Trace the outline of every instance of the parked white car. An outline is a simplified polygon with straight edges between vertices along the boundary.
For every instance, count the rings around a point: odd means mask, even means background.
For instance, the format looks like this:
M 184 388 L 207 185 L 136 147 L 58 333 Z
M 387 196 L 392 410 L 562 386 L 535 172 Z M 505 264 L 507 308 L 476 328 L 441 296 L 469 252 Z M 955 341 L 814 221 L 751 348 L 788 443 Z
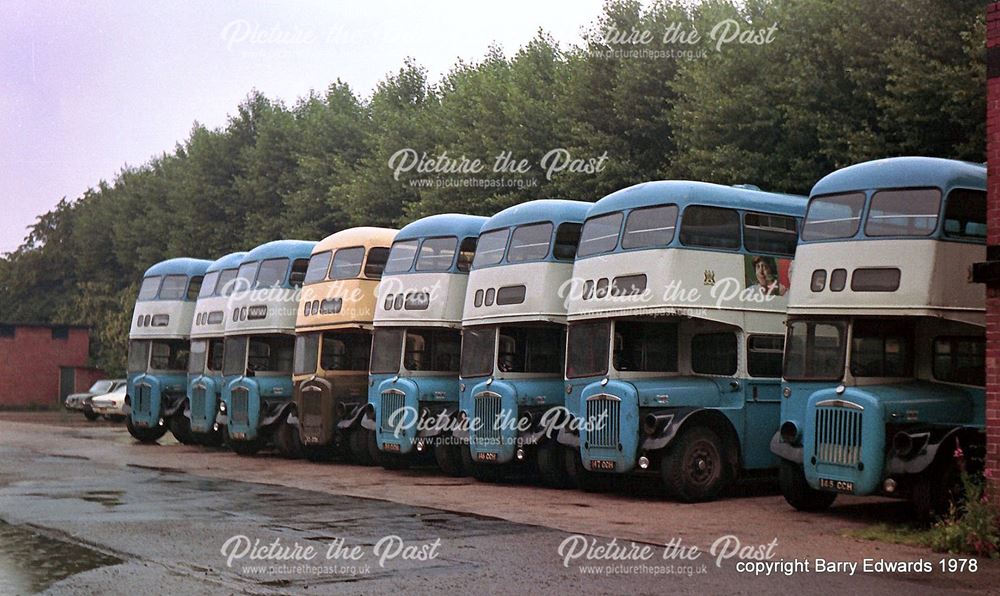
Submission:
M 91 400 L 91 408 L 95 414 L 101 415 L 109 419 L 117 421 L 121 421 L 125 419 L 124 408 L 126 396 L 127 384 L 122 384 L 113 391 L 102 395 L 94 396 Z
M 83 412 L 87 419 L 92 421 L 98 418 L 98 414 L 94 413 L 91 407 L 91 401 L 93 397 L 113 392 L 121 387 L 126 385 L 126 379 L 104 379 L 96 382 L 85 392 L 68 395 L 65 401 L 65 407 L 70 410 L 74 410 Z

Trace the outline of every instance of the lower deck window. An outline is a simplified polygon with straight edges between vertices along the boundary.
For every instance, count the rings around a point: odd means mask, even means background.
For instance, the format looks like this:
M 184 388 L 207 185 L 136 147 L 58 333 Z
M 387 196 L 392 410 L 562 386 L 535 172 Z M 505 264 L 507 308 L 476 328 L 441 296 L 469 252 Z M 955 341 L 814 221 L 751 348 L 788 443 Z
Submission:
M 785 378 L 796 380 L 840 380 L 843 375 L 845 336 L 845 322 L 825 321 L 795 320 L 788 323 L 788 332 L 785 347 L 785 356 L 783 364 Z
M 381 328 L 374 331 L 370 368 L 372 374 L 392 374 L 399 372 L 402 348 L 403 334 L 403 329 L 395 329 Z
M 613 365 L 616 370 L 626 372 L 676 372 L 678 368 L 678 334 L 676 322 L 643 321 L 616 321 L 614 325 L 614 345 L 612 357 Z
M 981 337 L 936 337 L 933 346 L 933 376 L 940 381 L 979 386 L 985 386 L 985 339 Z
M 449 329 L 409 329 L 406 333 L 406 341 L 403 362 L 406 369 L 410 371 L 430 371 L 452 373 L 458 372 L 459 368 L 461 337 L 459 330 Z
M 461 357 L 461 376 L 466 378 L 490 375 L 494 369 L 494 359 L 496 335 L 496 327 L 488 326 L 487 327 L 471 328 L 464 329 L 462 334 Z
M 694 335 L 691 345 L 691 361 L 692 371 L 696 373 L 731 376 L 735 374 L 737 369 L 738 350 L 736 337 L 734 333 L 725 332 Z
M 368 371 L 372 337 L 368 331 L 336 331 L 323 333 L 320 357 L 320 367 L 327 371 Z
M 188 368 L 188 363 L 190 352 L 190 342 L 182 340 L 153 340 L 150 345 L 150 355 L 149 366 L 150 370 L 171 371 L 186 371 Z
M 272 336 L 250 337 L 247 355 L 247 370 L 254 372 L 267 372 L 291 374 L 293 369 L 294 337 L 282 335 L 278 336 Z
M 130 342 L 129 349 L 127 367 L 129 373 L 138 373 L 145 372 L 147 368 L 149 357 L 149 341 L 145 340 L 134 340 Z
M 506 373 L 561 373 L 563 368 L 565 340 L 565 327 L 561 325 L 545 326 L 501 327 L 499 333 L 497 365 L 500 371 Z
M 913 375 L 913 331 L 912 322 L 859 319 L 853 323 L 850 368 L 852 375 L 859 377 L 908 377 Z
M 569 326 L 567 343 L 568 351 L 566 370 L 567 377 L 574 378 L 605 375 L 608 371 L 608 353 L 610 341 L 610 331 L 611 325 L 609 321 L 576 323 Z
M 776 378 L 781 376 L 784 339 L 781 335 L 751 335 L 747 341 L 747 371 L 750 376 L 757 377 L 771 377 Z

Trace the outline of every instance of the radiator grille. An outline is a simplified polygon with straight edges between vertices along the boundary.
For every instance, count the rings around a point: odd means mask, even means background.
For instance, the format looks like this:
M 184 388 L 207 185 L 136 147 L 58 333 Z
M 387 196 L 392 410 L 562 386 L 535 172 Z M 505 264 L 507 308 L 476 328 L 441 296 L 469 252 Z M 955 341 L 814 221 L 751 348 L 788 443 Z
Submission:
M 815 415 L 815 426 L 816 430 L 814 450 L 816 458 L 819 463 L 849 466 L 856 466 L 861 460 L 862 434 L 862 412 L 853 410 L 834 408 L 818 408 Z
M 475 397 L 474 410 L 475 422 L 477 430 L 475 432 L 477 439 L 497 444 L 501 437 L 500 429 L 497 428 L 499 419 L 501 415 L 501 397 L 493 393 L 481 393 Z
M 148 385 L 142 384 L 137 387 L 136 407 L 135 408 L 137 412 L 143 415 L 147 415 L 151 414 L 151 387 Z
M 617 449 L 620 442 L 620 418 L 621 400 L 612 396 L 602 395 L 587 400 L 586 405 L 587 431 L 587 440 L 589 447 Z
M 204 387 L 193 387 L 191 391 L 191 401 L 190 399 L 191 417 L 192 420 L 204 420 L 206 417 L 205 407 L 206 397 L 206 393 Z
M 233 422 L 242 423 L 247 423 L 249 419 L 249 394 L 247 390 L 243 388 L 237 388 L 232 391 L 231 398 L 231 411 L 230 415 Z
M 401 393 L 397 391 L 386 391 L 381 394 L 381 428 L 385 431 L 394 431 L 394 422 L 399 422 L 392 417 L 396 412 L 404 407 L 405 396 Z

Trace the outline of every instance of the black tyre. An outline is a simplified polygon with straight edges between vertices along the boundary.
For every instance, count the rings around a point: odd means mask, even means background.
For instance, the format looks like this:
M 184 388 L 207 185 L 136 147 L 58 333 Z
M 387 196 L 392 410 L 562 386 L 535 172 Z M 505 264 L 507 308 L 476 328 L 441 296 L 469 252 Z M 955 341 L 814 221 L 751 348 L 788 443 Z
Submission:
M 462 445 L 449 444 L 442 442 L 435 444 L 434 457 L 438 466 L 444 474 L 453 477 L 463 477 L 468 475 L 463 459 L 462 452 Z
M 779 469 L 779 486 L 786 501 L 797 510 L 811 512 L 817 512 L 829 508 L 837 498 L 837 492 L 817 491 L 808 485 L 802 466 L 786 460 L 782 460 Z
M 194 444 L 194 439 L 191 432 L 190 420 L 181 412 L 169 417 L 168 426 L 170 431 L 177 441 L 185 445 L 189 445 Z
M 664 487 L 668 495 L 683 502 L 700 502 L 714 500 L 729 481 L 729 458 L 725 458 L 725 447 L 718 434 L 709 428 L 702 426 L 696 426 L 687 429 L 668 446 L 661 460 L 661 473 Z
M 84 407 L 83 413 L 86 419 L 91 422 L 95 421 L 100 417 L 89 405 Z
M 945 453 L 950 457 L 941 457 L 922 473 L 914 483 L 910 497 L 910 501 L 916 517 L 922 522 L 929 523 L 934 521 L 941 516 L 949 513 L 952 504 L 960 505 L 964 498 L 960 470 L 956 461 L 950 456 L 954 450 L 954 446 L 940 447 L 938 453 Z
M 360 426 L 358 426 L 348 431 L 347 442 L 348 450 L 353 461 L 359 465 L 366 466 L 373 466 L 377 465 L 378 450 L 376 442 L 375 433 Z
M 264 441 L 259 435 L 257 438 L 250 440 L 236 440 L 230 439 L 230 447 L 234 453 L 243 456 L 251 456 L 256 455 L 263 447 Z
M 300 438 L 298 427 L 288 422 L 286 416 L 278 424 L 275 434 L 275 444 L 280 454 L 284 457 L 291 459 L 301 459 L 304 455 L 303 445 Z
M 131 436 L 140 442 L 145 443 L 154 443 L 160 439 L 168 430 L 165 425 L 158 425 L 151 428 L 139 428 L 134 425 L 131 416 L 126 416 L 126 426 Z
M 573 476 L 569 473 L 567 461 L 571 455 L 570 451 L 566 448 L 553 441 L 548 441 L 539 447 L 537 453 L 537 465 L 541 483 L 546 487 L 558 489 L 565 489 L 573 486 Z

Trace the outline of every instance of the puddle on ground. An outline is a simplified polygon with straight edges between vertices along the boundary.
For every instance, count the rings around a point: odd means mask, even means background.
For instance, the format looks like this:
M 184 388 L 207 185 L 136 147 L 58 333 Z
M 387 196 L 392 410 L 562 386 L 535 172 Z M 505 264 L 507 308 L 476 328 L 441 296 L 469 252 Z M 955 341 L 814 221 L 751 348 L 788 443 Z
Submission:
M 124 491 L 116 490 L 111 490 L 107 491 L 89 491 L 83 494 L 80 498 L 86 501 L 91 502 L 98 503 L 106 507 L 111 508 L 122 504 L 121 498 L 124 494 Z
M 81 572 L 105 566 L 119 564 L 121 560 L 77 544 L 44 536 L 29 529 L 10 525 L 0 521 L 0 594 L 24 594 L 41 592 L 56 582 Z

